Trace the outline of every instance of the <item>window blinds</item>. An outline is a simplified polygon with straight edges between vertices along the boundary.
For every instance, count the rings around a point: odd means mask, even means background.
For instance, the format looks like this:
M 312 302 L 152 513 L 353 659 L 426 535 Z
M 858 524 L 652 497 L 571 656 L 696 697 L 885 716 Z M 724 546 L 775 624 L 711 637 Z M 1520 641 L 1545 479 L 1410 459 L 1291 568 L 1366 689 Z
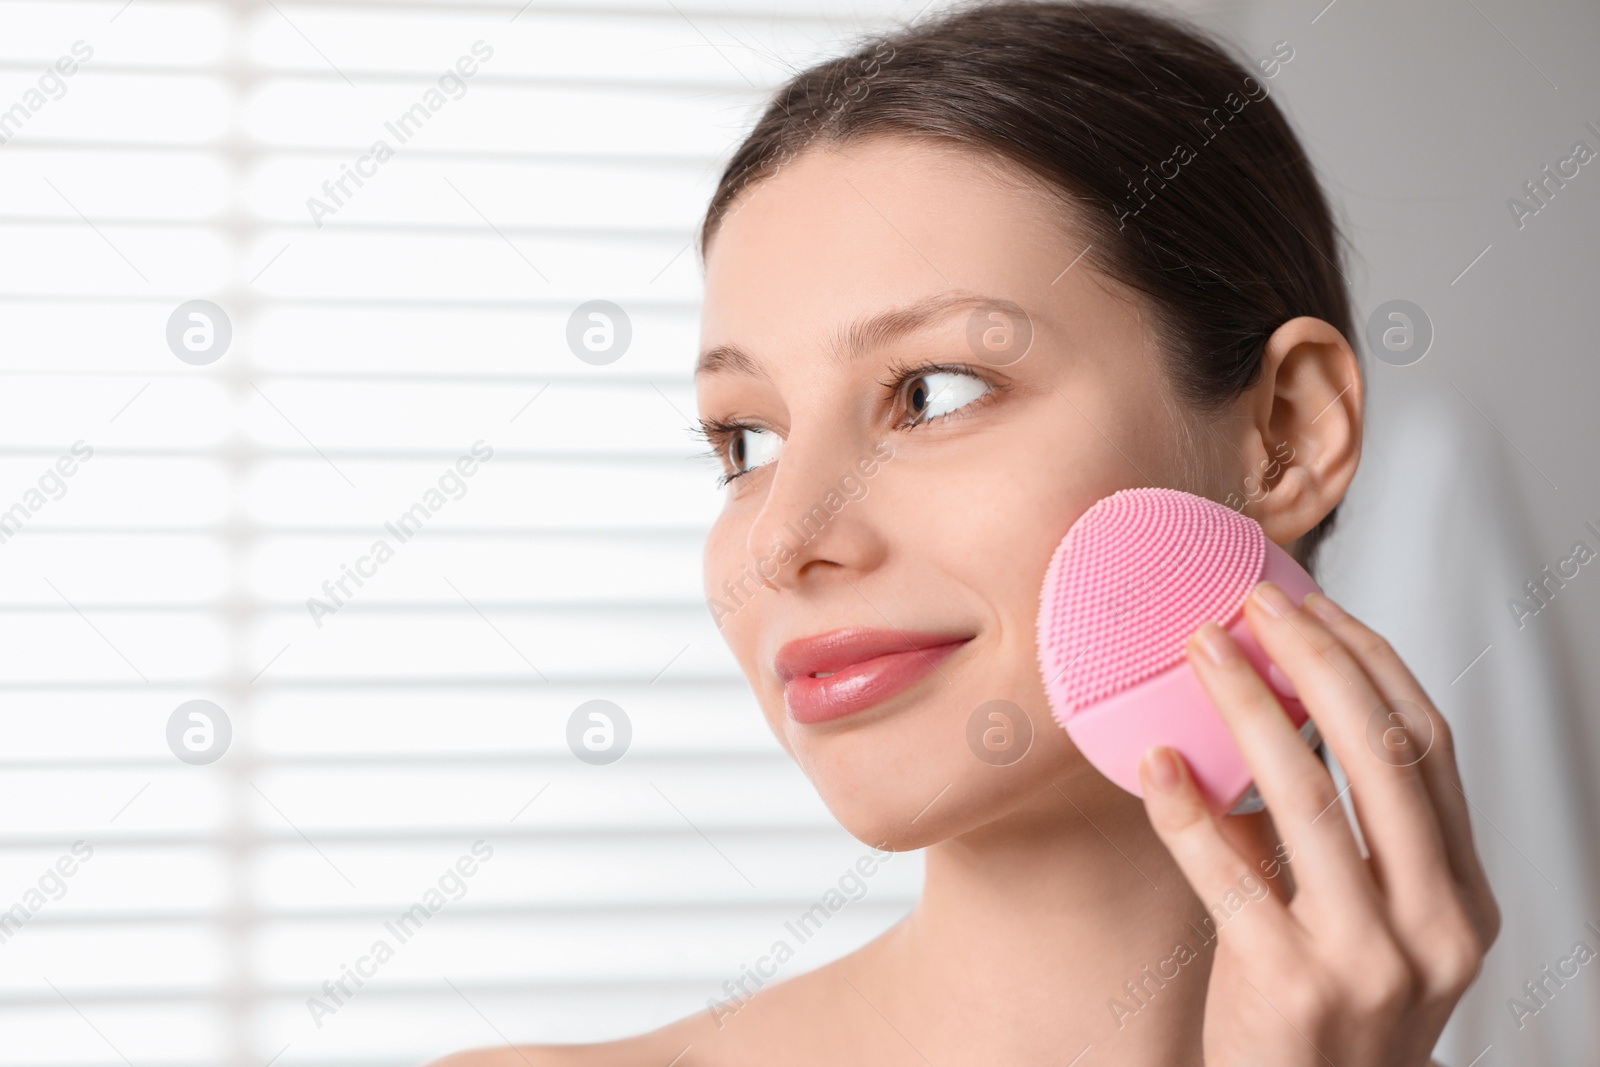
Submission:
M 466 1046 L 621 1037 L 705 1008 L 850 871 L 866 849 L 842 832 L 773 740 L 701 602 L 699 542 L 719 503 L 711 471 L 687 434 L 700 273 L 690 238 L 720 162 L 782 76 L 872 26 L 917 15 L 910 3 L 440 3 L 55 0 L 0 7 L 0 723 L 0 1064 L 405 1064 Z M 884 864 L 785 965 L 784 978 L 862 944 L 905 914 L 921 877 L 918 855 Z M 617 359 L 583 359 L 567 339 L 572 324 L 631 333 Z M 628 741 L 620 760 L 580 759 L 587 730 Z M 622 310 L 599 321 L 573 312 L 599 299 Z

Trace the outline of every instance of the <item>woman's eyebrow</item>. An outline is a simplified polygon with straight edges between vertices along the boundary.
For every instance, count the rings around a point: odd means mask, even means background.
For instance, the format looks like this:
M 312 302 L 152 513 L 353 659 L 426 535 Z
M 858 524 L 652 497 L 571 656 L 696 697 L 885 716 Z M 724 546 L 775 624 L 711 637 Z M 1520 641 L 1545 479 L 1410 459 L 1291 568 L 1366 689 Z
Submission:
M 1005 310 L 1021 315 L 1023 310 L 1012 301 L 970 293 L 947 293 L 929 297 L 861 319 L 835 335 L 829 346 L 831 354 L 841 363 L 896 340 L 956 311 L 971 311 L 985 307 Z M 769 377 L 755 359 L 736 345 L 720 344 L 707 350 L 699 358 L 694 374 L 737 373 L 764 378 Z
M 705 374 L 735 373 L 767 379 L 767 374 L 754 359 L 734 344 L 720 344 L 709 349 L 700 355 L 694 373 L 696 377 Z

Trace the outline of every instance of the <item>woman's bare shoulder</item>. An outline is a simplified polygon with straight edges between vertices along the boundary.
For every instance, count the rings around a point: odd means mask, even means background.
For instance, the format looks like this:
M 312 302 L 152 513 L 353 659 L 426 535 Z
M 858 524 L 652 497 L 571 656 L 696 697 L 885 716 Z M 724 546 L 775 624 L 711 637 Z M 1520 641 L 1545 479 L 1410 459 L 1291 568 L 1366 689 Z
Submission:
M 712 1005 L 651 1032 L 603 1043 L 485 1048 L 458 1053 L 431 1062 L 427 1067 L 706 1067 L 762 1062 L 775 1067 L 787 1062 L 812 1063 L 828 1059 L 830 1052 L 822 1043 L 823 1031 L 811 1024 L 826 998 L 826 977 L 839 960 L 820 969 L 768 987 L 743 1000 Z
M 716 1043 L 718 1029 L 709 1013 L 701 1011 L 650 1032 L 628 1038 L 599 1043 L 485 1048 L 462 1051 L 431 1062 L 425 1067 L 639 1067 L 644 1064 L 653 1067 L 694 1067 L 714 1061 L 706 1055 Z

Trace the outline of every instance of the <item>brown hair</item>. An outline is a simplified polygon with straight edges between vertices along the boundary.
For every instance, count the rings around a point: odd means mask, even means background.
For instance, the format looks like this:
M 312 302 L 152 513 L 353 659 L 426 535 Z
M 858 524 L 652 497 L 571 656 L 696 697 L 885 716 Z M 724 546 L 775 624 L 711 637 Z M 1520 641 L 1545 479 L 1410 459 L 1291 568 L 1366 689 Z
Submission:
M 1341 269 L 1338 230 L 1307 156 L 1264 84 L 1294 53 L 1285 41 L 1251 73 L 1202 32 L 1171 17 L 1110 3 L 1005 2 L 965 6 L 928 22 L 866 39 L 854 52 L 803 71 L 784 84 L 726 167 L 699 233 L 701 256 L 739 194 L 812 144 L 840 143 L 876 134 L 922 137 L 1001 155 L 1068 199 L 1097 269 L 1147 296 L 1177 394 L 1203 414 L 1213 414 L 1257 381 L 1265 342 L 1278 325 L 1298 315 L 1317 316 L 1351 337 L 1351 304 Z M 1332 511 L 1294 547 L 1308 567 L 1336 517 Z

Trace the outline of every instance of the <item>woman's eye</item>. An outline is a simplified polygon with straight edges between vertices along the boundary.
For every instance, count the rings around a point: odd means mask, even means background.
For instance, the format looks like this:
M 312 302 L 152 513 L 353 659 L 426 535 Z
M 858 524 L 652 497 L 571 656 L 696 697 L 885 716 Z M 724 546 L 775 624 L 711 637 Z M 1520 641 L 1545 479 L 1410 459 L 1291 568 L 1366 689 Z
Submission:
M 974 375 L 954 372 L 930 372 L 911 379 L 906 383 L 906 424 L 915 425 L 949 414 L 986 395 L 991 386 Z
M 743 427 L 734 431 L 726 446 L 726 460 L 734 475 L 744 474 L 775 459 L 781 449 L 782 439 L 773 431 L 752 427 Z

